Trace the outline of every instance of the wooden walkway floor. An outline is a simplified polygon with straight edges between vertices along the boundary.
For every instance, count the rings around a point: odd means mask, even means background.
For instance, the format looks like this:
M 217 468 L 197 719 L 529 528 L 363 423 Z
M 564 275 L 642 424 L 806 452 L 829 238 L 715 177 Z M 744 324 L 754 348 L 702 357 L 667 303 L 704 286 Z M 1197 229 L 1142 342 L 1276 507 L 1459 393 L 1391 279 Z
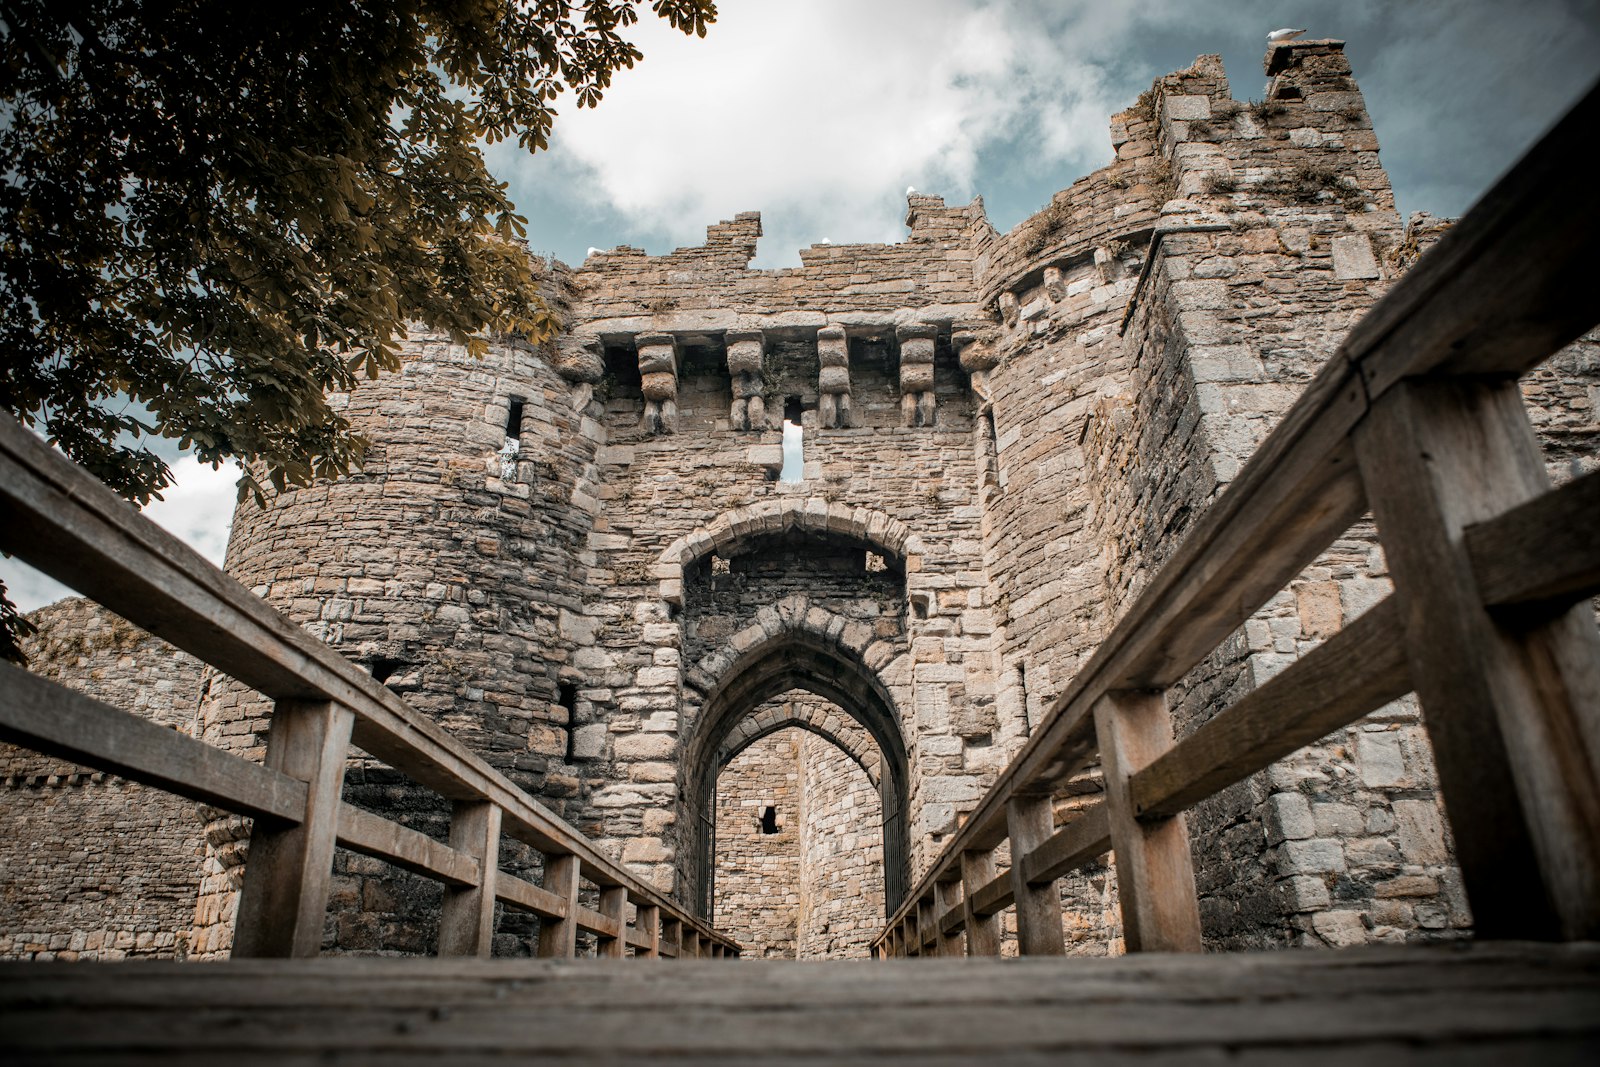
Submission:
M 1600 945 L 1501 945 L 1200 956 L 1149 955 L 1112 960 L 950 959 L 810 963 L 368 959 L 199 963 L 0 963 L 0 1061 L 9 1065 L 79 1063 L 470 1063 L 521 1060 L 543 1063 L 983 1063 L 1153 1065 L 1314 1063 L 1358 1067 L 1392 1064 L 1600 1064 Z

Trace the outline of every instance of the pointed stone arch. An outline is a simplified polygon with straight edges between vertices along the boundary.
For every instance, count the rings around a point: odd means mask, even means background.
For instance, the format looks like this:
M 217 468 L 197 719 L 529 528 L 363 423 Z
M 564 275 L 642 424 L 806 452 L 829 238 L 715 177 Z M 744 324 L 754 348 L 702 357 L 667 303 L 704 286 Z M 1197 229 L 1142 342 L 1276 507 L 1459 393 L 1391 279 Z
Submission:
M 684 673 L 686 699 L 699 704 L 681 762 L 679 825 L 689 828 L 679 865 L 687 901 L 703 914 L 711 914 L 711 875 L 714 858 L 711 815 L 718 772 L 739 749 L 780 725 L 743 727 L 762 704 L 790 690 L 804 690 L 832 703 L 864 730 L 876 749 L 878 768 L 874 781 L 882 801 L 886 909 L 892 914 L 906 891 L 909 859 L 908 820 L 910 770 L 900 708 L 909 697 L 910 659 L 903 645 L 875 638 L 871 627 L 792 596 L 759 612 L 754 622 Z M 786 723 L 807 728 L 805 721 Z
M 921 569 L 922 539 L 902 522 L 882 512 L 835 503 L 819 497 L 773 499 L 725 512 L 709 523 L 674 541 L 659 555 L 654 570 L 661 600 L 681 607 L 685 569 L 714 552 L 726 557 L 753 540 L 795 531 L 844 537 L 902 561 L 907 574 Z

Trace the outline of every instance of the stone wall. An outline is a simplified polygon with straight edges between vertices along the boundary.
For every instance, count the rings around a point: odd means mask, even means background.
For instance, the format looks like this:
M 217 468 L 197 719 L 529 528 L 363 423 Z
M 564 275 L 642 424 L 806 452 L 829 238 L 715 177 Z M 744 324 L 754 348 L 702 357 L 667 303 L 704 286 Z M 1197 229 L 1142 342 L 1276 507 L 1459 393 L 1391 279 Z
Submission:
M 881 801 L 865 770 L 838 747 L 812 734 L 801 739 L 799 761 L 802 770 L 800 900 L 798 919 L 798 955 L 802 958 L 864 958 L 870 956 L 870 944 L 885 923 Z
M 715 926 L 740 942 L 748 959 L 797 957 L 797 931 L 801 905 L 801 748 L 806 734 L 793 727 L 755 741 L 723 769 L 718 781 L 716 816 Z
M 204 852 L 201 820 L 194 804 L 118 777 L 7 745 L 0 749 L 0 958 L 107 959 L 186 956 Z M 100 701 L 184 733 L 192 733 L 202 680 L 202 664 L 87 600 L 69 599 L 30 614 L 40 633 L 23 643 L 33 671 Z

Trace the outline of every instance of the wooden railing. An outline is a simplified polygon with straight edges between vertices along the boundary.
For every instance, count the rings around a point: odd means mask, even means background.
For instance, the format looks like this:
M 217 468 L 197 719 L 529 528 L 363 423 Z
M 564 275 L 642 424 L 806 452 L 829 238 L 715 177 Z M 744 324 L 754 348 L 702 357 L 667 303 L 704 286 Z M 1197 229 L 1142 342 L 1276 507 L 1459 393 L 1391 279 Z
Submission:
M 271 698 L 275 703 L 264 766 L 133 716 L 11 665 L 0 663 L 0 738 L 254 819 L 232 950 L 234 957 L 313 956 L 319 951 L 336 844 L 441 882 L 446 888 L 438 936 L 440 955 L 489 955 L 496 902 L 540 915 L 539 955 L 573 957 L 578 930 L 594 933 L 599 955 L 651 957 L 738 956 L 739 944 L 697 919 L 606 855 L 493 768 L 333 649 L 314 639 L 210 563 L 137 512 L 10 417 L 0 414 L 0 547 L 96 600 L 118 614 Z M 448 842 L 442 842 L 340 800 L 346 759 L 351 743 L 453 803 Z M 501 835 L 525 843 L 545 856 L 542 886 L 498 869 Z
M 1600 636 L 1587 598 L 1600 591 L 1600 472 L 1552 491 L 1515 380 L 1600 320 L 1593 256 L 1600 245 L 1600 218 L 1581 157 L 1600 119 L 1600 91 L 1591 91 L 1361 322 L 1058 699 L 1019 754 L 936 858 L 873 945 L 878 956 L 998 953 L 1000 911 L 1014 906 L 1021 953 L 1062 954 L 1064 945 L 1058 877 L 1113 851 L 1127 949 L 1196 951 L 1201 937 L 1185 809 L 1409 691 L 1421 699 L 1478 937 L 1600 938 Z M 1374 517 L 1396 590 L 1388 598 L 1177 743 L 1163 695 L 1369 510 Z M 1104 797 L 1058 829 L 1053 821 L 1051 794 L 1099 757 Z M 1011 863 L 997 875 L 994 851 L 1009 839 Z

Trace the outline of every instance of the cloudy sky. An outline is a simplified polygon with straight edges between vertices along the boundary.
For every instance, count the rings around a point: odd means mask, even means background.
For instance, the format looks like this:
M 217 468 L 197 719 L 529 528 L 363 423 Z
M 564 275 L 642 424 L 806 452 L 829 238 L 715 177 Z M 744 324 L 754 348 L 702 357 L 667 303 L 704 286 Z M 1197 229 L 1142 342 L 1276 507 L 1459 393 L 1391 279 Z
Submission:
M 798 265 L 797 248 L 814 242 L 898 241 L 907 185 L 960 204 L 982 194 L 990 219 L 1003 231 L 1046 204 L 1052 193 L 1111 160 L 1106 117 L 1130 104 L 1156 76 L 1187 66 L 1200 53 L 1221 53 L 1238 100 L 1262 97 L 1264 35 L 1284 25 L 1343 40 L 1372 115 L 1402 211 L 1458 215 L 1600 74 L 1600 0 L 883 0 L 719 0 L 720 18 L 705 40 L 681 37 L 648 19 L 635 33 L 646 60 L 618 78 L 598 110 L 563 109 L 549 151 L 532 158 L 503 143 L 488 150 L 491 169 L 510 184 L 535 248 L 579 264 L 589 248 L 631 244 L 657 254 L 702 241 L 706 225 L 750 209 L 764 213 L 758 267 Z M 232 475 L 190 462 L 178 467 L 179 485 L 147 513 L 220 562 L 232 500 Z M 0 560 L 0 574 L 25 609 L 47 603 L 64 591 L 14 561 Z

